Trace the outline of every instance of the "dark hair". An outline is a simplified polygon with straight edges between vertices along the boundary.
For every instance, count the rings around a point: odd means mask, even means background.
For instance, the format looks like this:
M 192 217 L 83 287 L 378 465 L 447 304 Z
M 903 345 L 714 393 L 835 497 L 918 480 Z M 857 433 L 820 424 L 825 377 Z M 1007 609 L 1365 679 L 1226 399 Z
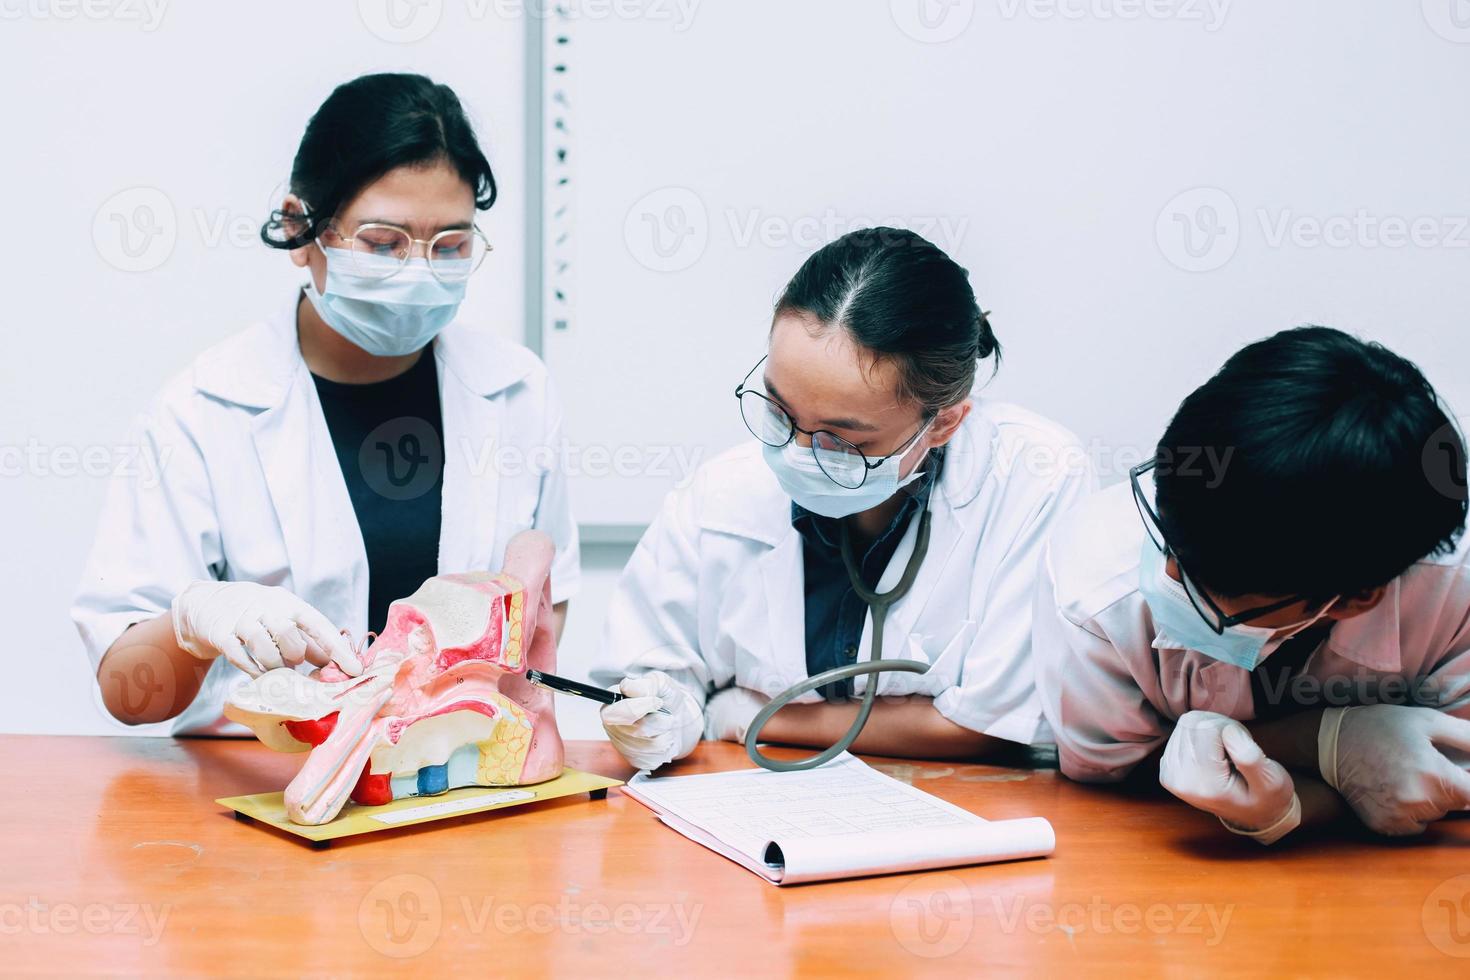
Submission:
M 1185 571 L 1201 586 L 1223 596 L 1265 595 L 1298 596 L 1317 602 L 1363 593 L 1387 584 L 1425 556 L 1452 551 L 1466 523 L 1465 445 L 1428 381 L 1414 364 L 1389 350 L 1326 327 L 1309 326 L 1283 332 L 1236 352 L 1213 378 L 1186 398 L 1156 447 L 1156 486 L 1161 530 Z
M 993 355 L 999 359 L 1000 348 L 987 318 L 978 305 L 966 271 L 932 243 L 911 231 L 882 227 L 854 231 L 826 245 L 807 259 L 781 294 L 775 314 L 808 314 L 827 324 L 842 326 L 877 361 L 892 358 L 899 368 L 901 398 L 918 402 L 930 414 L 963 401 L 973 388 L 978 361 Z
M 360 77 L 338 86 L 310 119 L 293 162 L 289 189 L 309 206 L 303 229 L 293 237 L 283 233 L 286 219 L 302 219 L 275 209 L 260 231 L 262 240 L 271 247 L 292 249 L 311 243 L 341 207 L 366 186 L 395 168 L 448 162 L 473 189 L 476 209 L 488 210 L 497 198 L 497 187 L 489 162 L 478 145 L 474 131 L 454 91 L 418 74 L 373 74 Z

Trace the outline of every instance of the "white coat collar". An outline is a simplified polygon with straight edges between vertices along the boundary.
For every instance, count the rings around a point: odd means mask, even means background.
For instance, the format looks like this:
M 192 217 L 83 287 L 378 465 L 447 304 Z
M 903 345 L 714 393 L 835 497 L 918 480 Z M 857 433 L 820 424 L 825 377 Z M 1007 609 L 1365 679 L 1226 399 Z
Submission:
M 1386 594 L 1377 607 L 1365 614 L 1335 623 L 1326 641 L 1326 645 L 1343 657 L 1368 669 L 1389 673 L 1401 671 L 1403 667 L 1401 609 L 1404 575 L 1389 584 Z
M 757 540 L 773 548 L 798 533 L 791 525 L 791 502 L 763 460 L 760 444 L 752 440 L 714 459 L 702 474 L 707 483 L 698 525 L 704 530 Z M 986 403 L 976 396 L 975 407 L 947 448 L 944 469 L 936 490 L 948 509 L 959 511 L 973 502 L 992 475 L 999 430 L 985 411 Z M 930 507 L 938 511 L 940 501 L 932 498 Z
M 201 354 L 194 366 L 194 382 L 197 389 L 215 398 L 262 410 L 281 404 L 304 364 L 297 341 L 296 320 L 301 291 L 294 289 L 289 302 L 277 310 L 274 315 L 230 337 Z M 436 362 L 478 396 L 490 397 L 516 384 L 530 373 L 533 361 L 527 352 L 499 340 L 491 332 L 456 321 L 446 328 L 434 344 Z

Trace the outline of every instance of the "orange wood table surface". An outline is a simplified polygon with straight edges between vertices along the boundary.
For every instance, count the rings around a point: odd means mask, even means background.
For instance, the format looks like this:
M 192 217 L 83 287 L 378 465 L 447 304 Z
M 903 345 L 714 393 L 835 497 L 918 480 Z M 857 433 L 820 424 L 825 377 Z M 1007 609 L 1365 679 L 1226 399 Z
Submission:
M 1267 850 L 1229 838 L 1208 818 L 1174 801 L 1070 784 L 1054 771 L 872 760 L 887 771 L 989 818 L 1045 815 L 1057 829 L 1058 849 L 1052 859 L 779 889 L 671 831 L 615 788 L 603 802 L 576 798 L 345 840 L 322 852 L 265 827 L 236 823 L 214 798 L 283 788 L 301 761 L 250 741 L 0 736 L 5 788 L 0 803 L 0 971 L 68 975 L 99 973 L 274 975 L 441 974 L 460 969 L 481 975 L 778 976 L 800 973 L 908 974 L 913 972 L 1162 975 L 1237 974 L 1470 975 L 1470 820 L 1447 821 L 1413 844 L 1344 837 Z M 620 777 L 631 773 L 606 743 L 571 743 L 568 764 Z M 678 772 L 743 767 L 740 747 L 705 744 Z

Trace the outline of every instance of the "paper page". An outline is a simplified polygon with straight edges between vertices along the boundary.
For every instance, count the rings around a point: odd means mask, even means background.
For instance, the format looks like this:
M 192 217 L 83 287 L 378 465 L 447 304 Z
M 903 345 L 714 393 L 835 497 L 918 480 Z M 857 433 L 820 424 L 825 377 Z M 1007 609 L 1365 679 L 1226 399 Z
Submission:
M 779 882 L 789 884 L 875 874 L 917 871 L 1045 856 L 1055 849 L 1055 835 L 1049 822 L 1039 817 L 949 826 L 922 830 L 892 830 L 874 834 L 799 838 L 777 842 L 784 858 L 784 871 Z
M 874 770 L 847 753 L 820 769 L 791 773 L 774 773 L 759 769 L 685 777 L 634 777 L 625 790 L 661 814 L 675 829 L 773 880 L 786 883 L 1045 855 L 1055 847 L 1050 824 L 1039 818 L 993 823 Z
M 699 827 L 671 814 L 664 813 L 657 816 L 660 821 L 688 838 L 745 867 L 749 870 L 773 883 L 782 883 L 785 867 L 768 865 L 759 857 L 744 852 L 707 833 Z M 763 851 L 765 845 L 759 845 Z

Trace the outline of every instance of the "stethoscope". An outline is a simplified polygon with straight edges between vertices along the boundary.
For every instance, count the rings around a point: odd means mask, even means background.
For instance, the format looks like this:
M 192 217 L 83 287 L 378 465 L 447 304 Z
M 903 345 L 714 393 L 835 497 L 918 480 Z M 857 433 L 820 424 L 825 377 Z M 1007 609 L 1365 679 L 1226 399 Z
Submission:
M 889 610 L 911 590 L 929 546 L 931 513 L 927 505 L 920 516 L 913 552 L 898 583 L 886 593 L 870 591 L 862 582 L 853 551 L 847 519 L 841 524 L 841 553 L 850 582 L 856 594 L 867 603 L 872 619 L 872 648 L 869 660 L 824 671 L 792 686 L 772 699 L 754 718 L 747 732 L 744 745 L 751 760 L 761 767 L 776 772 L 799 771 L 821 766 L 847 750 L 860 734 L 872 710 L 878 686 L 876 678 L 867 684 L 857 715 L 847 732 L 831 747 L 806 759 L 791 761 L 773 759 L 761 753 L 758 747 L 760 732 L 769 719 L 793 699 L 822 686 L 860 676 L 891 671 L 923 674 L 929 670 L 931 664 L 912 660 L 882 660 L 882 651 L 885 620 Z

